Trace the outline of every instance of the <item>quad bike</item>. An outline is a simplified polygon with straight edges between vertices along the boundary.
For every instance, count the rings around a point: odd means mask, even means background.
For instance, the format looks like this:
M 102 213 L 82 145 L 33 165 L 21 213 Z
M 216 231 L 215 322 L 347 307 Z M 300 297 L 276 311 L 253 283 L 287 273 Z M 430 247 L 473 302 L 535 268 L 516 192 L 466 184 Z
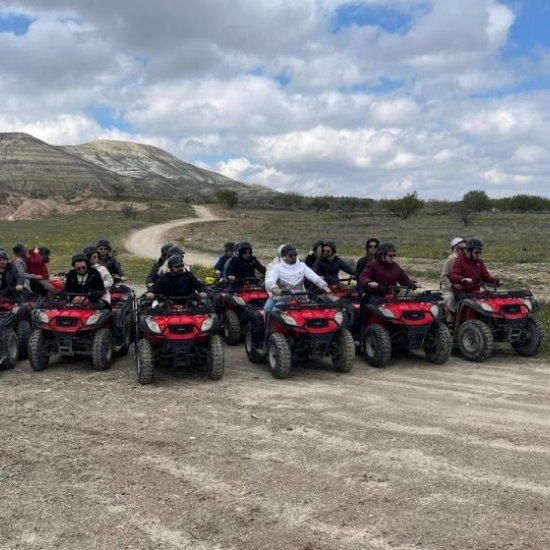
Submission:
M 344 306 L 344 312 L 346 316 L 345 325 L 352 335 L 355 343 L 356 349 L 360 349 L 361 329 L 361 292 L 357 286 L 352 284 L 356 277 L 347 277 L 349 278 L 339 279 L 339 284 L 335 285 L 330 285 L 332 295 L 339 299 L 340 303 Z
M 0 316 L 4 322 L 11 326 L 17 337 L 18 359 L 23 360 L 28 359 L 28 343 L 31 332 L 31 327 L 32 323 L 31 312 L 42 304 L 42 298 L 38 295 L 28 291 L 17 292 L 8 288 L 0 293 Z M 3 338 L 9 338 L 10 334 L 5 334 Z M 10 315 L 4 319 L 6 314 Z
M 310 359 L 330 356 L 335 370 L 339 372 L 350 372 L 354 366 L 355 352 L 353 337 L 344 326 L 346 315 L 342 304 L 327 297 L 311 291 L 294 291 L 284 290 L 272 311 L 268 314 L 258 310 L 251 312 L 247 318 L 244 331 L 245 350 L 250 361 L 258 364 L 267 360 L 274 378 L 285 378 L 290 375 L 292 359 Z
M 131 330 L 124 324 L 132 322 L 132 301 L 127 301 L 123 309 L 129 313 L 120 316 L 120 324 L 117 324 L 113 310 L 109 307 L 99 307 L 97 303 L 91 302 L 88 293 L 59 293 L 52 301 L 44 302 L 40 308 L 34 310 L 32 314 L 34 328 L 29 339 L 29 358 L 31 366 L 35 371 L 41 371 L 47 368 L 52 355 L 57 354 L 64 356 L 91 356 L 93 367 L 97 370 L 105 370 L 111 366 L 115 354 L 124 355 L 129 351 Z
M 441 292 L 428 290 L 413 295 L 416 285 L 407 287 L 393 286 L 382 287 L 386 292 L 381 303 L 364 303 L 361 314 L 361 349 L 367 362 L 374 367 L 383 367 L 389 364 L 394 349 L 423 350 L 428 361 L 435 364 L 444 364 L 449 358 L 452 351 L 452 336 L 445 322 L 446 315 Z
M 222 322 L 221 326 L 226 343 L 230 345 L 235 345 L 241 342 L 243 331 L 243 326 L 246 318 L 255 311 L 262 310 L 268 297 L 268 293 L 259 279 L 255 278 L 243 278 L 236 281 L 238 287 L 230 287 L 225 289 L 218 293 L 215 299 L 216 306 L 216 310 L 220 315 Z
M 498 291 L 496 285 L 483 284 L 480 292 L 467 294 L 465 298 L 457 301 L 456 317 L 452 326 L 458 348 L 465 359 L 472 361 L 484 361 L 491 355 L 495 342 L 509 342 L 514 350 L 521 356 L 530 357 L 535 356 L 542 347 L 544 339 L 544 327 L 540 321 L 532 317 L 532 313 L 536 312 L 540 307 L 530 290 Z
M 208 378 L 215 380 L 222 378 L 224 371 L 224 354 L 223 339 L 217 332 L 219 328 L 219 318 L 209 301 L 200 301 L 197 296 L 187 297 L 158 297 L 154 302 L 142 296 L 136 300 L 136 334 L 135 334 L 137 377 L 140 384 L 150 384 L 154 378 L 154 367 L 162 363 L 174 366 L 205 365 Z

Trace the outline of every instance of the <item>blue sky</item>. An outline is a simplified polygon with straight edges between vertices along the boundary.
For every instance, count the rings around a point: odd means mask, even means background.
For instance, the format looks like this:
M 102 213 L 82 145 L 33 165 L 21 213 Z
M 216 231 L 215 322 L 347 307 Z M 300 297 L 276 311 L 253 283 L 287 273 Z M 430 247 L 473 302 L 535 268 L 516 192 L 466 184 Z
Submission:
M 399 196 L 415 190 L 424 198 L 459 198 L 470 189 L 482 189 L 495 197 L 523 193 L 549 195 L 550 145 L 550 0 L 307 0 L 189 0 L 185 3 L 130 0 L 86 2 L 82 0 L 0 0 L 0 89 L 4 101 L 0 117 L 0 131 L 25 131 L 51 144 L 76 144 L 98 139 L 118 139 L 158 145 L 185 160 L 246 182 L 310 194 L 336 194 L 378 198 Z

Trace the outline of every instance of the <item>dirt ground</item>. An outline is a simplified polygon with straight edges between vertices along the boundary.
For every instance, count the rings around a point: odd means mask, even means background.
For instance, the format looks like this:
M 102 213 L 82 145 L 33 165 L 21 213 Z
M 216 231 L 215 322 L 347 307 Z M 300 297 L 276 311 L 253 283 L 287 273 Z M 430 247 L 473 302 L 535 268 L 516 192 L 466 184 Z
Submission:
M 359 357 L 351 374 L 336 374 L 328 361 L 296 365 L 289 380 L 274 380 L 266 367 L 248 363 L 243 346 L 226 348 L 226 375 L 216 383 L 197 370 L 160 371 L 153 386 L 138 386 L 132 356 L 118 360 L 108 372 L 94 372 L 86 359 L 56 361 L 43 373 L 34 373 L 27 362 L 19 362 L 14 370 L 0 372 L 0 483 L 0 549 L 235 549 L 289 549 L 311 550 L 426 548 L 432 549 L 550 548 L 550 366 L 544 361 L 520 359 L 500 349 L 484 364 L 469 363 L 455 356 L 444 367 L 427 364 L 420 357 L 400 356 L 387 369 L 373 369 Z

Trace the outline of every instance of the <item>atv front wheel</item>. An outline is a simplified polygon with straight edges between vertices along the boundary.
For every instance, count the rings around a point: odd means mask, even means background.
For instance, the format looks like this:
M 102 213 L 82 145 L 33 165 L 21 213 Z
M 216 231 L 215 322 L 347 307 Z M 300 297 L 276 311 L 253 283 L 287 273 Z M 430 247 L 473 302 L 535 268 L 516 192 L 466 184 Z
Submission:
M 363 342 L 363 349 L 364 357 L 370 365 L 378 368 L 387 366 L 391 359 L 392 348 L 390 336 L 387 330 L 380 325 L 369 325 L 365 331 Z
M 424 347 L 426 358 L 429 362 L 436 364 L 443 364 L 449 360 L 452 350 L 452 336 L 447 326 L 439 321 L 435 321 L 426 336 Z
M 236 345 L 240 343 L 241 339 L 241 326 L 239 318 L 237 314 L 233 310 L 229 310 L 224 313 L 223 330 L 225 339 L 228 345 Z
M 138 382 L 143 385 L 152 383 L 154 379 L 154 355 L 152 346 L 148 340 L 144 339 L 140 339 L 137 344 L 136 362 L 137 366 L 137 374 Z
M 209 339 L 207 351 L 207 362 L 206 369 L 208 378 L 212 380 L 217 380 L 222 378 L 224 373 L 224 350 L 222 338 L 216 334 L 212 334 Z
M 470 361 L 484 361 L 491 355 L 494 345 L 494 340 L 493 335 L 489 327 L 480 320 L 474 319 L 463 323 L 458 329 L 457 334 L 457 341 L 460 351 L 464 358 Z
M 21 321 L 17 327 L 18 351 L 20 361 L 28 359 L 28 349 L 29 339 L 32 331 L 31 326 L 28 321 Z
M 248 359 L 253 363 L 261 363 L 265 362 L 265 351 L 260 352 L 256 346 L 253 332 L 253 328 L 251 324 L 247 323 L 244 330 L 244 341 L 245 349 Z
M 355 361 L 355 345 L 353 337 L 347 329 L 343 328 L 336 333 L 332 346 L 331 355 L 334 368 L 337 372 L 347 373 L 353 369 Z
M 273 376 L 279 379 L 287 378 L 289 376 L 291 369 L 291 351 L 284 335 L 278 333 L 274 333 L 269 338 L 267 346 L 267 356 L 269 365 Z
M 97 331 L 93 339 L 91 352 L 92 354 L 92 363 L 95 370 L 105 370 L 110 367 L 113 359 L 113 338 L 111 333 L 107 328 L 102 328 Z
M 513 348 L 519 355 L 527 357 L 532 357 L 536 355 L 542 346 L 544 339 L 544 327 L 541 321 L 528 317 L 522 335 L 522 339 L 511 344 Z
M 131 345 L 132 337 L 132 329 L 133 331 L 131 316 L 127 315 L 124 321 L 123 334 L 123 342 L 116 352 L 116 355 L 120 357 L 126 356 L 128 353 Z
M 29 339 L 28 350 L 30 366 L 35 371 L 43 371 L 49 366 L 50 354 L 45 348 L 45 340 L 43 331 L 39 329 L 32 331 Z

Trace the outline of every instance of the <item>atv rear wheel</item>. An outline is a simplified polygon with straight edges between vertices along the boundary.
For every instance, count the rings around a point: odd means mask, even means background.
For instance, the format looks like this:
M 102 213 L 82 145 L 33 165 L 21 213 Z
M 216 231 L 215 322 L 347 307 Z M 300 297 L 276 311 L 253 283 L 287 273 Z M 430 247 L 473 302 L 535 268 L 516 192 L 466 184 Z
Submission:
M 29 340 L 28 351 L 31 368 L 35 371 L 43 371 L 49 366 L 50 354 L 45 348 L 45 340 L 43 331 L 39 329 L 32 331 Z
M 464 358 L 470 361 L 484 361 L 491 355 L 494 345 L 494 340 L 493 335 L 489 327 L 480 320 L 475 319 L 465 322 L 459 326 L 457 333 L 457 341 L 460 351 Z
M 289 376 L 291 368 L 291 351 L 284 335 L 278 333 L 274 333 L 269 338 L 267 346 L 267 356 L 269 365 L 273 376 L 279 379 L 287 378 Z
M 429 362 L 436 364 L 443 364 L 449 360 L 452 350 L 452 336 L 447 326 L 439 321 L 435 321 L 426 336 L 424 346 L 426 358 Z
M 144 339 L 140 339 L 137 344 L 136 362 L 137 368 L 137 374 L 138 382 L 143 385 L 152 383 L 154 379 L 154 355 L 152 346 L 148 340 Z
M 241 339 L 241 326 L 239 318 L 237 314 L 233 310 L 229 310 L 224 313 L 223 330 L 225 339 L 228 345 L 236 345 L 240 343 Z
M 347 373 L 353 369 L 355 361 L 355 345 L 353 337 L 347 329 L 343 328 L 338 331 L 334 338 L 331 350 L 332 361 L 334 368 L 337 372 Z
M 380 325 L 369 325 L 365 331 L 363 342 L 363 353 L 365 358 L 370 365 L 378 368 L 387 366 L 391 359 L 392 348 L 390 336 L 387 330 Z
M 256 346 L 253 332 L 253 328 L 251 324 L 247 323 L 244 330 L 244 341 L 245 349 L 248 359 L 253 363 L 264 363 L 266 358 L 265 351 L 260 352 Z
M 111 333 L 107 328 L 102 328 L 97 331 L 93 339 L 91 352 L 92 356 L 92 363 L 95 370 L 100 370 L 100 371 L 108 369 L 111 365 L 113 358 L 113 338 Z
M 519 355 L 527 357 L 532 357 L 536 355 L 542 346 L 544 339 L 544 326 L 540 321 L 529 317 L 526 321 L 525 327 L 522 336 L 522 340 L 514 342 L 511 344 L 513 348 Z
M 28 349 L 29 339 L 32 331 L 31 326 L 28 321 L 21 321 L 17 327 L 18 351 L 20 361 L 28 359 Z
M 212 380 L 217 380 L 222 378 L 224 373 L 224 350 L 222 338 L 216 334 L 212 334 L 209 339 L 207 351 L 207 360 L 206 369 L 208 378 Z

